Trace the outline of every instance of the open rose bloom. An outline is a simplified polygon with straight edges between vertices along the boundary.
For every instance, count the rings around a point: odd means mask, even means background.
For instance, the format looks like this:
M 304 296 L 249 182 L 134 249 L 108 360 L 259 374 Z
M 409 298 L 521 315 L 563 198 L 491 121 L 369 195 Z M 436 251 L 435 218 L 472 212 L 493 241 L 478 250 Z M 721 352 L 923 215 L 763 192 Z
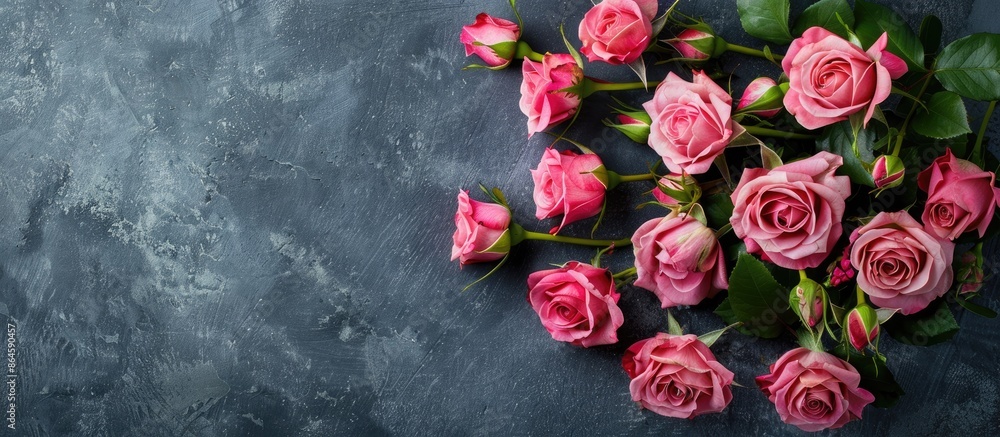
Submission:
M 552 232 L 557 232 L 564 226 L 570 223 L 597 215 L 603 207 L 608 182 L 603 163 L 598 155 L 591 153 L 581 154 L 570 151 L 560 152 L 550 148 L 545 150 L 537 169 L 531 170 L 534 187 L 533 196 L 536 207 L 536 217 L 540 219 L 550 218 L 562 215 L 562 221 Z
M 579 27 L 579 38 L 583 44 L 581 51 L 590 62 L 601 61 L 613 64 L 627 64 L 637 60 L 652 41 L 652 21 L 655 17 L 658 5 L 657 0 L 603 0 L 587 12 Z
M 803 269 L 819 266 L 830 253 L 843 231 L 842 221 L 845 210 L 845 200 L 850 194 L 850 182 L 848 176 L 838 176 L 834 173 L 843 163 L 842 157 L 826 152 L 821 152 L 813 156 L 768 170 L 759 168 L 746 169 L 731 197 L 735 208 L 730 220 L 736 235 L 746 243 L 748 252 L 758 254 L 779 266 L 790 269 Z
M 616 291 L 614 282 L 608 270 L 573 261 L 560 268 L 535 272 L 530 275 L 527 280 L 529 289 L 528 300 L 553 339 L 584 347 L 611 344 L 618 342 L 617 330 L 624 322 L 623 314 L 617 304 L 621 295 Z
M 655 337 L 639 341 L 628 348 L 621 362 L 630 379 L 629 390 L 633 400 L 643 407 L 661 415 L 678 418 L 692 418 L 702 414 L 722 412 L 732 400 L 731 386 L 735 375 L 717 361 L 711 350 L 693 334 L 674 335 L 659 332 Z
M 862 377 L 852 365 L 829 353 L 798 348 L 787 352 L 770 366 L 770 374 L 756 377 L 756 383 L 774 405 L 782 421 L 810 432 L 839 428 L 852 420 L 861 418 L 863 408 L 874 401 L 874 395 L 859 386 Z
M 853 243 L 850 257 L 853 265 L 857 270 L 857 283 L 876 305 L 885 308 L 899 309 L 902 314 L 913 314 L 925 308 L 935 299 L 945 294 L 951 286 L 954 277 L 952 263 L 955 245 L 951 242 L 929 233 L 913 218 L 906 211 L 889 213 L 881 212 L 867 224 L 858 229 L 852 237 Z
M 804 128 L 817 129 L 844 120 L 854 113 L 863 112 L 865 124 L 873 116 L 876 106 L 889 96 L 892 88 L 892 80 L 901 76 L 907 71 L 906 63 L 886 50 L 888 37 L 885 33 L 866 51 L 835 34 L 821 27 L 813 27 L 806 30 L 801 37 L 793 40 L 782 62 L 782 67 L 789 79 L 790 86 L 784 97 L 784 106 Z
M 731 120 L 732 106 L 732 97 L 703 72 L 695 71 L 691 82 L 685 81 L 671 72 L 657 87 L 652 99 L 642 106 L 652 118 L 648 144 L 663 160 L 668 169 L 674 173 L 702 174 L 708 171 L 717 156 L 721 155 L 736 131 L 743 129 Z
M 548 126 L 557 124 L 570 118 L 575 114 L 581 102 L 581 96 L 566 90 L 584 80 L 583 72 L 570 54 L 545 54 L 541 62 L 536 62 L 525 58 L 522 67 L 521 98 L 519 104 L 521 111 L 529 118 L 527 122 L 529 137 L 538 132 L 544 131 Z
M 945 154 L 934 161 L 930 167 L 920 173 L 918 177 L 918 187 L 929 194 L 921 219 L 929 232 L 939 237 L 953 240 L 965 232 L 976 231 L 982 238 L 993 217 L 996 206 L 1000 204 L 1000 189 L 995 187 L 995 175 L 966 160 L 957 158 L 952 153 L 950 149 L 946 149 Z

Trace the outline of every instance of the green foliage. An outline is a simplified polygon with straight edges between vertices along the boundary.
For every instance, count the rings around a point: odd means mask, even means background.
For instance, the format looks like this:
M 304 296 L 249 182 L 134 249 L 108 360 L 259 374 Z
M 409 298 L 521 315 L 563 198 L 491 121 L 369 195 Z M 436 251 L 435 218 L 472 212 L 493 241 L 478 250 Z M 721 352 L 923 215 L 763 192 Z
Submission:
M 912 124 L 914 131 L 924 136 L 937 139 L 947 139 L 972 132 L 969 123 L 965 105 L 961 97 L 953 92 L 944 91 L 933 94 L 927 101 L 925 107 L 918 110 L 913 119 Z
M 1000 35 L 996 34 L 978 33 L 956 40 L 944 48 L 936 60 L 935 69 L 935 76 L 945 89 L 952 91 L 964 97 L 983 101 L 1000 100 Z
M 885 356 L 878 355 L 864 355 L 852 349 L 845 344 L 840 344 L 832 353 L 847 361 L 856 368 L 861 376 L 860 386 L 872 393 L 875 399 L 872 405 L 878 408 L 889 408 L 896 404 L 901 396 L 905 394 L 902 388 L 897 382 L 886 364 Z
M 867 186 L 874 187 L 874 183 L 870 172 L 867 166 L 875 159 L 872 152 L 876 135 L 872 129 L 859 129 L 856 138 L 850 121 L 842 121 L 825 129 L 817 142 L 818 149 L 842 156 L 844 160 L 844 164 L 837 172 L 849 176 L 854 183 Z
M 796 317 L 790 310 L 787 300 L 787 290 L 777 282 L 762 262 L 748 254 L 740 255 L 729 279 L 729 302 L 735 321 L 743 322 L 744 326 L 751 334 L 764 338 L 773 338 L 779 336 L 785 327 L 795 322 Z
M 737 8 L 742 26 L 747 33 L 762 40 L 778 44 L 788 44 L 793 38 L 789 29 L 789 17 L 790 7 L 789 0 L 737 0 Z
M 855 32 L 862 43 L 864 49 L 867 49 L 885 33 L 889 34 L 887 49 L 905 61 L 911 71 L 926 71 L 924 64 L 924 49 L 920 40 L 901 16 L 886 7 L 860 0 L 856 0 L 854 14 L 855 20 Z
M 959 327 L 951 311 L 943 299 L 939 299 L 926 309 L 915 314 L 906 316 L 898 315 L 893 317 L 882 326 L 893 338 L 902 343 L 921 346 L 927 346 L 947 341 L 957 333 Z
M 824 28 L 844 38 L 848 38 L 848 28 L 853 28 L 855 22 L 853 13 L 850 6 L 846 0 L 820 0 L 805 9 L 801 15 L 795 20 L 794 35 L 800 35 L 809 28 L 816 26 Z

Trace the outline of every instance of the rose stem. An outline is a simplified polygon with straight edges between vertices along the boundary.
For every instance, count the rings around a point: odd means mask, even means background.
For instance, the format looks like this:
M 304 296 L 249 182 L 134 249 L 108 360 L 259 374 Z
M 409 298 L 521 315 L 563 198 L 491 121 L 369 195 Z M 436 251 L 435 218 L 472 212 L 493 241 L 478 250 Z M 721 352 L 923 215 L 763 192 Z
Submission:
M 634 182 L 641 181 L 654 180 L 656 176 L 650 173 L 645 174 L 627 175 L 622 175 L 618 174 L 617 177 L 620 182 Z
M 613 83 L 599 82 L 585 76 L 582 86 L 583 91 L 580 93 L 581 97 L 587 97 L 595 92 L 604 91 L 622 91 L 648 89 L 649 86 L 655 87 L 661 82 L 657 81 L 650 81 L 646 83 L 640 82 Z
M 817 139 L 812 135 L 801 134 L 754 126 L 744 126 L 745 130 L 752 135 L 759 136 L 763 136 L 779 138 L 805 140 Z
M 767 54 L 761 50 L 751 48 L 735 44 L 727 43 L 726 44 L 726 50 L 731 51 L 737 53 L 768 59 Z M 771 58 L 777 61 L 782 60 L 784 56 L 779 54 L 771 53 Z
M 982 166 L 983 162 L 982 153 L 982 145 L 988 124 L 998 101 L 994 100 L 990 102 L 990 103 L 982 121 L 977 137 L 971 156 L 972 160 Z
M 615 240 L 602 240 L 571 237 L 523 230 L 523 239 L 559 242 L 586 246 L 603 247 L 615 245 L 616 247 L 623 246 L 627 246 L 631 245 L 631 238 L 626 238 Z
M 636 275 L 637 273 L 636 267 L 633 266 L 622 271 L 614 274 L 611 276 L 615 279 L 621 279 Z
M 864 291 L 859 287 L 861 286 L 856 286 L 857 301 L 858 299 L 857 305 L 862 305 L 860 304 L 866 303 L 865 295 Z
M 898 134 L 895 146 L 892 152 L 892 156 L 898 156 L 899 152 L 900 152 L 909 122 L 915 112 L 916 109 L 920 102 L 919 101 L 925 92 L 931 80 L 931 75 L 929 74 L 924 77 L 922 86 L 914 98 L 914 102 L 906 116 Z
M 527 43 L 523 41 L 519 41 L 517 45 L 516 51 L 514 55 L 514 59 L 522 59 L 526 57 L 531 60 L 537 62 L 541 62 L 544 56 L 541 54 L 534 51 Z

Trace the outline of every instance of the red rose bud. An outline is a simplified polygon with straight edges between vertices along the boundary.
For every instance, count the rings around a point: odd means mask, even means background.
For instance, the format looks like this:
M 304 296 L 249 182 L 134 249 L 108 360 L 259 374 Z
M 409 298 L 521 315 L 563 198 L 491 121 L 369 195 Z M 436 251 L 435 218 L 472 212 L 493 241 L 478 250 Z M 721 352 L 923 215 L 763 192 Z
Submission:
M 789 298 L 790 306 L 804 324 L 810 329 L 815 327 L 824 320 L 827 297 L 824 289 L 819 283 L 807 278 L 803 278 L 800 282 L 791 292 Z
M 616 129 L 624 134 L 633 141 L 642 144 L 647 144 L 650 131 L 650 124 L 651 120 L 648 114 L 643 111 L 636 111 L 634 112 L 622 112 L 617 116 L 618 120 L 618 124 L 605 120 L 605 125 Z
M 707 60 L 712 57 L 719 55 L 725 51 L 725 43 L 722 39 L 715 36 L 711 28 L 701 22 L 684 30 L 674 38 L 666 41 L 669 44 L 685 59 L 697 61 Z
M 891 155 L 882 155 L 874 162 L 872 170 L 872 175 L 876 188 L 881 189 L 886 189 L 895 187 L 901 184 L 903 180 L 905 172 L 905 166 L 899 157 Z
M 880 329 L 877 314 L 874 309 L 864 303 L 861 303 L 847 314 L 843 323 L 847 338 L 850 343 L 856 350 L 860 351 L 872 343 L 879 334 Z
M 850 245 L 844 248 L 842 256 L 827 269 L 830 274 L 830 284 L 835 287 L 839 286 L 853 279 L 856 275 L 856 271 L 851 264 L 850 255 Z
M 504 19 L 493 17 L 485 13 L 481 13 L 477 15 L 474 23 L 463 27 L 460 36 L 460 42 L 465 45 L 466 56 L 470 56 L 474 54 L 478 56 L 492 69 L 501 69 L 507 67 L 514 57 L 517 50 L 517 42 L 520 36 L 520 29 L 517 24 Z
M 981 259 L 974 253 L 970 251 L 964 253 L 958 262 L 956 267 L 955 280 L 960 294 L 973 293 L 977 292 L 982 288 L 984 276 Z
M 759 77 L 751 82 L 745 90 L 737 106 L 737 113 L 746 114 L 753 114 L 762 118 L 770 118 L 777 114 L 783 107 L 783 103 L 784 93 L 781 88 L 773 79 L 766 77 Z
M 701 196 L 701 190 L 696 181 L 691 175 L 672 173 L 661 178 L 657 184 L 657 188 L 652 191 L 653 196 L 661 203 L 668 205 L 687 205 L 697 201 Z

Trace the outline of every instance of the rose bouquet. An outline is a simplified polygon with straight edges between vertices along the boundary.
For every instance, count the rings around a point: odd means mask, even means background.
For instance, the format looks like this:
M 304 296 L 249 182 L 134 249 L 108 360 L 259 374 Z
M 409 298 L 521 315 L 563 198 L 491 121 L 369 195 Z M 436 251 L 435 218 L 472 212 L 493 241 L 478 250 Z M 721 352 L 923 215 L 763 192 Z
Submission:
M 587 245 L 600 249 L 589 262 L 573 260 L 527 277 L 527 297 L 548 336 L 581 348 L 618 343 L 618 331 L 630 315 L 618 306 L 622 290 L 649 290 L 664 309 L 713 310 L 727 327 L 699 336 L 684 333 L 671 313 L 663 311 L 668 330 L 629 346 L 621 360 L 633 401 L 663 416 L 686 418 L 723 411 L 731 401 L 734 375 L 710 348 L 727 329 L 767 339 L 794 338 L 799 343 L 760 372 L 755 383 L 783 421 L 808 432 L 836 428 L 861 417 L 866 406 L 891 407 L 904 392 L 891 374 L 892 360 L 878 351 L 885 334 L 903 344 L 926 345 L 948 340 L 958 329 L 952 311 L 963 310 L 991 318 L 997 313 L 975 302 L 985 281 L 983 244 L 1000 230 L 1000 220 L 994 220 L 1000 200 L 994 171 L 1000 164 L 987 149 L 986 129 L 1000 94 L 1000 35 L 976 34 L 942 45 L 940 20 L 929 15 L 916 32 L 891 9 L 864 1 L 819 0 L 792 18 L 788 0 L 735 1 L 745 32 L 773 46 L 757 49 L 728 43 L 709 24 L 682 14 L 683 2 L 665 6 L 654 0 L 604 0 L 578 19 L 579 50 L 565 37 L 565 53 L 538 52 L 521 39 L 524 25 L 512 0 L 514 21 L 482 14 L 461 31 L 460 42 L 485 64 L 469 66 L 501 70 L 521 62 L 520 110 L 526 116 L 528 137 L 545 132 L 552 141 L 530 174 L 536 218 L 559 222 L 547 232 L 531 231 L 512 221 L 511 207 L 500 189 L 481 187 L 489 201 L 474 200 L 466 190 L 459 193 L 451 258 L 462 263 L 495 262 L 498 269 L 511 254 L 511 247 L 529 239 Z M 630 104 L 620 99 L 605 124 L 656 155 L 648 174 L 622 175 L 607 168 L 598 154 L 572 139 L 572 127 L 590 94 L 645 89 L 646 97 Z M 647 183 L 651 194 L 645 204 L 663 207 L 663 213 L 619 239 L 594 239 L 560 234 L 573 222 L 595 219 L 594 229 L 605 219 L 607 192 L 624 183 Z M 724 88 L 731 74 L 714 61 L 727 56 L 754 56 L 770 61 L 771 74 L 751 80 L 738 97 Z M 613 83 L 587 76 L 587 62 L 629 66 L 639 79 L 635 82 Z M 975 133 L 965 106 L 974 100 L 990 103 Z M 616 273 L 602 267 L 602 260 L 631 252 L 632 266 Z M 649 81 L 648 62 L 673 66 L 659 81 Z

